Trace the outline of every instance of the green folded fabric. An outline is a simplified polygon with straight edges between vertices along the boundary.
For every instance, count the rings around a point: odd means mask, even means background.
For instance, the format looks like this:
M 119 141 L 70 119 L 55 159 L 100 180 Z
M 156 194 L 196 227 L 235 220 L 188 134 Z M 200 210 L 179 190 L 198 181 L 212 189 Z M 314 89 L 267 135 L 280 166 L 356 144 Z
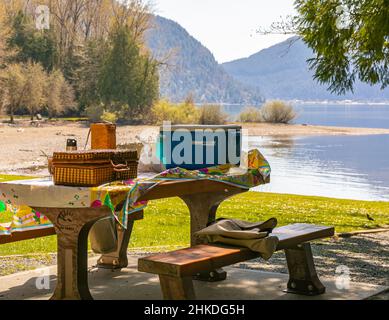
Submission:
M 265 237 L 275 228 L 277 224 L 277 220 L 274 217 L 264 222 L 252 223 L 240 220 L 232 219 L 220 219 L 206 228 L 196 233 L 198 236 L 202 236 L 217 235 L 230 238 L 239 239 L 260 239 Z
M 262 258 L 267 260 L 272 256 L 276 249 L 279 241 L 277 237 L 269 235 L 276 226 L 278 221 L 274 218 L 268 220 L 263 222 L 251 223 L 246 221 L 231 219 L 220 219 L 206 228 L 196 233 L 197 236 L 207 239 L 208 243 L 220 243 L 232 245 L 249 248 L 251 250 L 260 253 Z

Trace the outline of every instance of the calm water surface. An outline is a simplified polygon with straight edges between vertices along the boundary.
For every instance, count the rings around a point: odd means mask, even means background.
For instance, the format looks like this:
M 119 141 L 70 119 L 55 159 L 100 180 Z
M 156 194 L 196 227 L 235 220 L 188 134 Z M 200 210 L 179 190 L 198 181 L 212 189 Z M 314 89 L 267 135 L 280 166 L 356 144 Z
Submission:
M 349 199 L 389 201 L 389 135 L 378 136 L 340 136 L 306 137 L 286 139 L 253 137 L 249 137 L 249 147 L 258 147 L 272 165 L 272 180 L 270 184 L 257 188 L 257 190 L 269 192 L 322 196 Z
M 298 104 L 293 106 L 297 113 L 297 117 L 294 123 L 301 124 L 332 126 L 359 127 L 372 128 L 389 128 L 389 105 L 318 105 Z M 235 105 L 226 105 L 224 108 L 225 112 L 230 115 L 231 119 L 235 119 L 244 108 L 243 106 Z
M 321 125 L 330 126 L 363 127 L 368 128 L 389 128 L 389 105 L 298 105 L 295 106 L 298 116 L 295 122 L 301 124 Z
M 331 136 L 282 138 L 276 137 L 249 137 L 249 148 L 258 147 L 270 162 L 272 169 L 272 183 L 255 189 L 259 191 L 320 196 L 349 199 L 389 201 L 389 135 L 371 135 L 367 136 Z M 315 125 L 384 128 L 389 128 L 389 106 L 307 106 L 296 106 L 299 116 L 295 123 L 305 123 Z

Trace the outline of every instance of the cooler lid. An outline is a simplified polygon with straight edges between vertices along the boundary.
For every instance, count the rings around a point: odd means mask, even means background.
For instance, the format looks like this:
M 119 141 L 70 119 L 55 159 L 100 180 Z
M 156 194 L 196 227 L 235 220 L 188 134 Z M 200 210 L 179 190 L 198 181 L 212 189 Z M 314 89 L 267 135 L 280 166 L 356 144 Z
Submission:
M 236 125 L 173 125 L 169 127 L 173 131 L 183 129 L 191 131 L 198 130 L 208 130 L 206 129 L 216 130 L 220 129 L 227 130 L 242 130 L 242 126 Z M 161 126 L 159 131 L 167 131 L 165 127 Z

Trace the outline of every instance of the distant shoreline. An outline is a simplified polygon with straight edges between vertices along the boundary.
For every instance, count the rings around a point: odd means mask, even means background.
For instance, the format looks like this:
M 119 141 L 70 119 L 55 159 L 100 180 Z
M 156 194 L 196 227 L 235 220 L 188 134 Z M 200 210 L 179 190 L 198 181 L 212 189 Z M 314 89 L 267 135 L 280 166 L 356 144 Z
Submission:
M 307 100 L 274 98 L 270 98 L 265 100 L 259 104 L 251 103 L 237 103 L 215 102 L 206 102 L 208 103 L 200 102 L 195 102 L 196 106 L 211 105 L 219 105 L 223 107 L 235 107 L 239 108 L 252 106 L 256 107 L 260 107 L 268 101 L 279 100 L 284 101 L 293 105 L 302 106 L 308 105 L 339 106 L 389 106 L 389 100 L 366 101 L 356 100 Z M 181 103 L 178 101 L 171 101 L 174 103 Z
M 286 99 L 267 99 L 267 101 L 277 100 L 281 100 L 294 105 L 312 105 L 335 106 L 361 106 L 365 105 L 370 106 L 389 106 L 389 100 L 375 101 L 341 100 L 302 100 L 294 99 L 290 100 Z M 217 103 L 213 104 L 219 104 L 222 106 L 230 106 L 243 107 L 249 104 Z M 259 107 L 261 106 L 256 106 Z
M 322 100 L 318 101 L 312 100 L 313 101 L 307 100 L 287 100 L 287 102 L 289 102 L 293 104 L 302 105 L 336 105 L 343 106 L 341 105 L 354 106 L 366 105 L 371 106 L 389 106 L 389 101 L 364 101 L 342 100 Z
M 324 126 L 311 125 L 293 124 L 276 124 L 260 123 L 258 124 L 243 124 L 243 128 L 249 130 L 249 135 L 252 136 L 315 136 L 338 135 L 351 135 L 355 136 L 366 135 L 372 135 L 389 134 L 389 129 L 373 128 L 364 128 L 346 127 Z

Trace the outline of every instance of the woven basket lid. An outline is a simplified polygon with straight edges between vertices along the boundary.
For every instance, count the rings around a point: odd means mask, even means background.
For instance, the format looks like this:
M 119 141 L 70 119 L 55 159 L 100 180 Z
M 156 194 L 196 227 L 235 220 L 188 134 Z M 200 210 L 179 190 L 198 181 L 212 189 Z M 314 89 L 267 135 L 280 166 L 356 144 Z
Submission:
M 122 159 L 129 159 L 138 160 L 140 155 L 138 150 L 128 149 L 130 150 L 120 150 L 108 149 L 106 150 L 86 150 L 74 151 L 58 152 L 54 152 L 53 157 L 53 161 L 74 160 L 90 161 L 97 160 L 101 160 Z
M 109 160 L 114 150 L 84 150 L 80 151 L 74 151 L 58 152 L 54 152 L 53 156 L 53 160 L 55 161 L 60 160 Z

